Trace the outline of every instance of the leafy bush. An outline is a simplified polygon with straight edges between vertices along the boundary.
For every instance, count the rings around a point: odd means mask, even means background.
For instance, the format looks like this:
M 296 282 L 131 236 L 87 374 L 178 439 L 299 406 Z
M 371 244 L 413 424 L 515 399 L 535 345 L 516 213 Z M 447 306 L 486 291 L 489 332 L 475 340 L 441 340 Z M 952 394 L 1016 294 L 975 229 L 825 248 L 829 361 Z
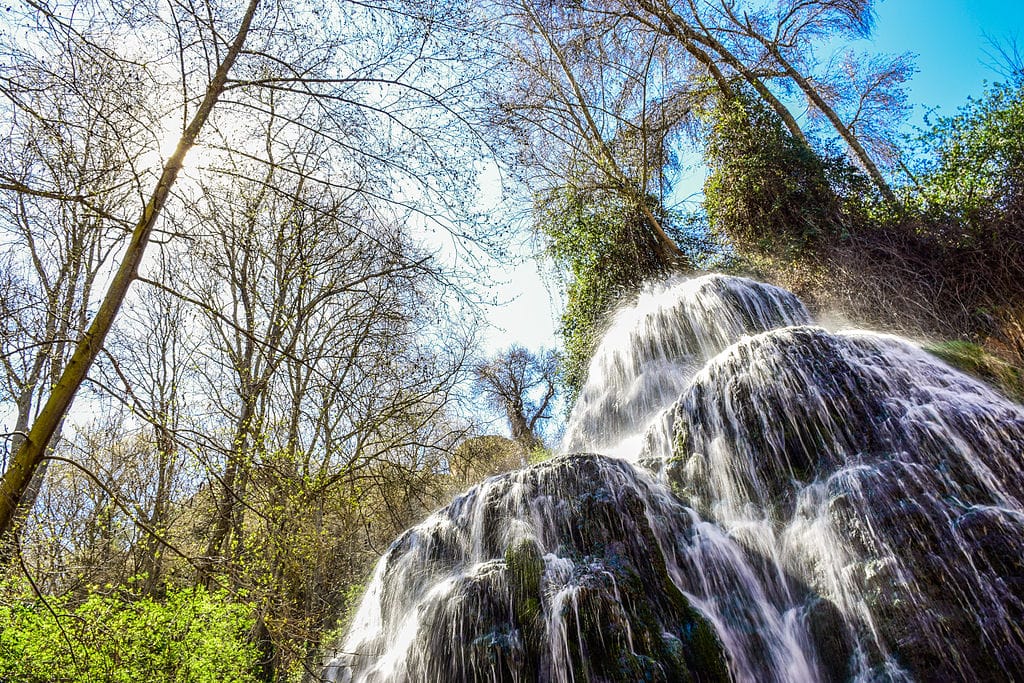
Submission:
M 257 648 L 246 639 L 253 625 L 251 605 L 231 601 L 225 594 L 192 588 L 170 591 L 162 602 L 146 598 L 133 600 L 114 595 L 91 594 L 83 603 L 74 606 L 67 598 L 47 598 L 48 607 L 36 598 L 23 595 L 5 599 L 0 606 L 0 680 L 14 682 L 108 681 L 114 683 L 134 683 L 140 681 L 166 681 L 196 683 L 228 681 L 256 681 Z
M 1008 213 L 1019 220 L 1024 209 L 1024 74 L 1019 74 L 1014 82 L 993 85 L 980 99 L 972 99 L 953 116 L 940 118 L 917 142 L 926 156 L 918 171 L 915 199 L 919 209 L 934 220 L 951 221 L 967 228 L 967 234 L 983 229 L 986 224 Z

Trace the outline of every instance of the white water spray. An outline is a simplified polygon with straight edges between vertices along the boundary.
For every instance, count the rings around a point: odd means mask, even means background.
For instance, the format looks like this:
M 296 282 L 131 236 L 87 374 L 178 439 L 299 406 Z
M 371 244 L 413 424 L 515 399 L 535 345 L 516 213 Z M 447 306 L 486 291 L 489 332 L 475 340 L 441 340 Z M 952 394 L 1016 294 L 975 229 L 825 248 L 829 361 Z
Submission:
M 690 379 L 708 360 L 743 337 L 779 327 L 808 324 L 812 320 L 802 303 L 788 291 L 744 278 L 711 275 L 689 279 L 679 277 L 643 289 L 635 305 L 623 308 L 616 314 L 596 350 L 567 427 L 561 452 L 595 452 L 633 459 L 639 454 L 640 438 L 659 413 L 674 403 Z

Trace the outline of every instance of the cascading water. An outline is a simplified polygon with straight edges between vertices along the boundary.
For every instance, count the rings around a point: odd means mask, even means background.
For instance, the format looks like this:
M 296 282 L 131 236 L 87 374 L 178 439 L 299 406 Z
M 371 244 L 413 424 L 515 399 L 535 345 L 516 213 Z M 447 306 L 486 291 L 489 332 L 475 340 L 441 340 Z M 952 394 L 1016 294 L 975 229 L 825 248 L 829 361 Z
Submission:
M 381 560 L 347 637 L 324 672 L 330 681 L 745 681 L 1022 680 L 1024 670 L 1024 409 L 898 338 L 859 332 L 830 333 L 814 326 L 796 298 L 782 290 L 735 277 L 707 276 L 648 291 L 637 306 L 621 313 L 596 354 L 565 438 L 568 449 L 604 450 L 625 456 L 569 455 L 485 481 L 401 537 Z
M 749 551 L 770 558 L 775 570 L 800 578 L 819 595 L 833 602 L 843 617 L 858 660 L 852 671 L 859 678 L 883 670 L 887 676 L 943 681 L 1014 680 L 1024 675 L 1024 514 L 1024 409 L 898 338 L 859 332 L 830 334 L 818 328 L 796 326 L 747 338 L 716 357 L 695 376 L 675 408 L 674 447 L 666 474 L 689 505 Z
M 698 278 L 677 278 L 648 287 L 640 294 L 637 304 L 620 309 L 596 350 L 567 427 L 563 452 L 596 452 L 630 458 L 638 451 L 638 438 L 658 415 L 675 402 L 691 376 L 708 360 L 744 336 L 779 327 L 808 324 L 812 321 L 803 304 L 789 291 L 743 278 L 710 275 Z

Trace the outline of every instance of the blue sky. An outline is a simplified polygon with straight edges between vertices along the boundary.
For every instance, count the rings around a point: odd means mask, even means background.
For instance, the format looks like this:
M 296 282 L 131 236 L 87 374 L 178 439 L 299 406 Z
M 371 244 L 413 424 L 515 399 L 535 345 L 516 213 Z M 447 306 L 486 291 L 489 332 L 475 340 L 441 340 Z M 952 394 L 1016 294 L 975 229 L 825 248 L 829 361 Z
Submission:
M 909 124 L 921 126 L 926 112 L 933 110 L 940 115 L 951 115 L 971 96 L 982 95 L 985 81 L 1000 81 L 1000 75 L 991 68 L 993 51 L 986 38 L 1004 42 L 1016 37 L 1024 51 L 1024 0 L 882 0 L 878 4 L 875 31 L 871 39 L 856 46 L 859 50 L 890 53 L 910 52 L 916 55 L 917 72 L 908 84 L 908 100 L 913 108 Z M 546 292 L 535 263 L 527 260 L 506 274 L 507 285 L 499 288 L 499 296 L 509 302 L 488 316 L 496 327 L 488 336 L 485 346 L 491 351 L 508 346 L 513 340 L 531 349 L 557 345 L 555 334 L 560 305 L 557 295 Z
M 988 67 L 994 62 L 986 53 L 993 52 L 985 37 L 1003 42 L 1016 37 L 1024 50 L 1024 3 L 1020 0 L 884 0 L 878 4 L 874 37 L 863 48 L 890 53 L 910 52 L 915 54 L 918 71 L 908 86 L 909 101 L 915 106 L 914 118 L 918 123 L 928 107 L 939 107 L 938 113 L 950 115 L 971 96 L 981 95 L 985 81 L 1000 81 L 1000 75 Z

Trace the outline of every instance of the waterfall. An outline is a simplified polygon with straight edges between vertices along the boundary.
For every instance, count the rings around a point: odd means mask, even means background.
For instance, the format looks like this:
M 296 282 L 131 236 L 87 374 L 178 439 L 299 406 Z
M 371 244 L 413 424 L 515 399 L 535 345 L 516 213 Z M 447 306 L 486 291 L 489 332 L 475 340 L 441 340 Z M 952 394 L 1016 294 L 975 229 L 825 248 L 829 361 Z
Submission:
M 809 324 L 812 319 L 801 302 L 788 291 L 744 278 L 712 275 L 689 279 L 680 277 L 646 287 L 635 305 L 622 308 L 612 320 L 589 365 L 587 379 L 580 392 L 568 424 L 562 450 L 566 452 L 599 452 L 628 458 L 636 454 L 645 428 L 677 399 L 690 378 L 705 362 L 744 336 L 783 326 Z
M 401 536 L 381 559 L 345 639 L 325 669 L 327 680 L 346 681 L 933 681 L 1024 680 L 1024 408 L 897 337 L 858 331 L 831 333 L 814 325 L 802 303 L 786 291 L 740 278 L 708 276 L 654 286 L 616 316 L 597 352 L 566 432 L 564 454 L 535 466 L 486 480 Z

